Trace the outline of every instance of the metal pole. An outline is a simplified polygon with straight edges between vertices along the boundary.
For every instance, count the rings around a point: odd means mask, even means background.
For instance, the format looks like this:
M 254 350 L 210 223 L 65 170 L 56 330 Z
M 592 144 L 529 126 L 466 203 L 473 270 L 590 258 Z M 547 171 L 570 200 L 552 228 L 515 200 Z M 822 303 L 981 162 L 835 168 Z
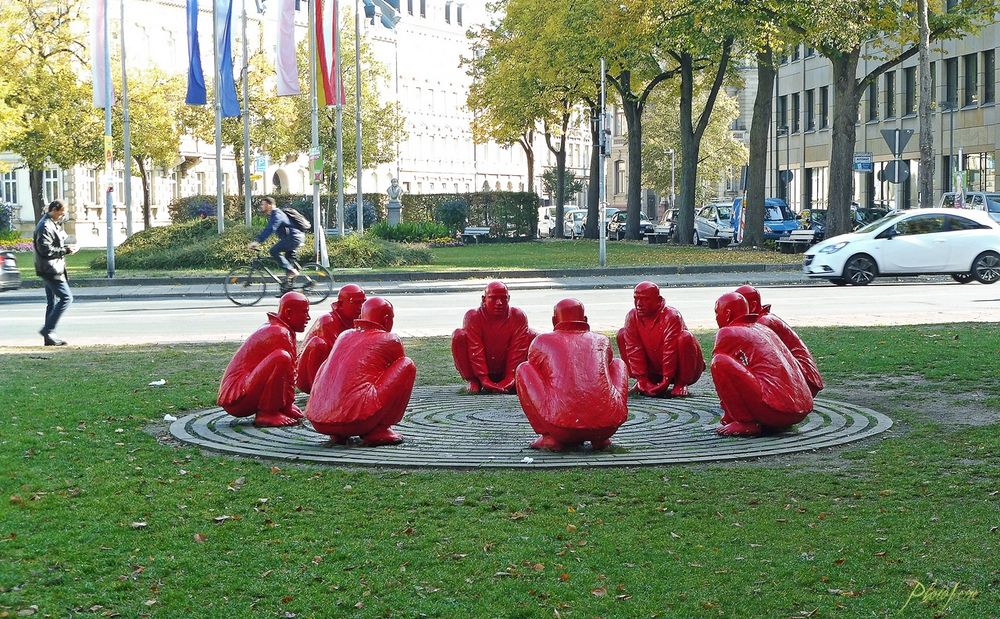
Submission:
M 671 160 L 671 181 L 670 204 L 671 209 L 675 208 L 675 150 L 671 148 L 670 150 Z
M 355 100 L 356 108 L 355 117 L 356 139 L 356 164 L 357 168 L 356 177 L 356 198 L 357 230 L 360 234 L 364 229 L 363 215 L 364 211 L 363 205 L 362 178 L 363 169 L 362 164 L 362 132 L 361 113 L 360 40 L 360 0 L 355 0 L 355 89 L 356 93 Z
M 242 112 L 243 122 L 243 167 L 245 224 L 250 227 L 252 217 L 250 167 L 249 163 L 250 153 L 249 112 L 249 89 L 248 85 L 249 77 L 247 32 L 247 21 L 246 0 L 243 0 L 241 20 L 242 24 L 243 80 L 243 108 Z
M 398 109 L 400 107 L 399 86 L 399 31 L 394 28 L 395 40 L 394 50 L 395 56 L 395 101 Z M 400 180 L 400 143 L 398 131 L 395 136 L 396 148 L 396 179 Z M 473 184 L 475 184 L 475 178 Z
M 123 127 L 123 134 L 124 152 L 123 156 L 124 172 L 124 186 L 126 214 L 126 235 L 130 237 L 133 233 L 132 197 L 131 186 L 131 164 L 130 121 L 126 64 L 125 25 L 125 1 L 121 0 L 120 7 L 121 22 L 120 29 L 122 95 Z
M 600 63 L 600 98 L 599 137 L 597 146 L 599 150 L 599 258 L 600 267 L 606 267 L 606 184 L 605 175 L 606 153 L 606 135 L 605 131 L 606 115 L 605 107 L 606 103 L 605 78 L 606 70 L 605 61 L 603 57 Z M 563 222 L 556 222 L 556 226 L 561 226 Z
M 336 158 L 338 207 L 338 217 L 342 237 L 344 233 L 344 185 L 343 162 L 343 108 L 341 100 L 343 96 L 341 89 L 341 65 L 341 51 L 340 32 L 339 3 L 334 1 L 334 33 L 335 63 L 336 73 L 333 77 L 334 81 L 336 128 Z
M 785 137 L 786 139 L 786 168 L 790 174 L 786 175 L 787 180 L 783 190 L 784 194 L 784 199 L 786 203 L 790 202 L 790 195 L 791 197 L 790 187 L 792 178 L 790 156 L 790 127 L 786 125 Z
M 900 179 L 895 185 L 895 210 L 900 211 L 902 208 L 902 182 Z M 900 134 L 900 129 L 894 129 L 894 150 L 893 150 L 896 161 L 900 161 L 900 148 L 899 144 Z M 897 166 L 897 173 L 899 169 Z
M 222 157 L 222 134 L 221 83 L 221 57 L 217 15 L 219 3 L 213 2 L 212 14 L 213 18 L 214 69 L 215 119 L 215 158 L 216 180 L 216 203 L 217 229 L 220 236 L 224 231 L 224 202 L 223 195 L 224 189 L 221 157 Z
M 320 26 L 315 20 L 315 5 L 310 3 L 309 10 L 310 73 L 311 103 L 311 145 L 314 152 L 319 149 L 318 82 L 316 62 L 316 43 Z M 313 208 L 313 219 L 316 223 L 314 237 L 314 251 L 321 265 L 329 267 L 329 263 L 325 240 L 325 226 L 322 220 L 320 201 L 320 189 L 323 178 L 321 172 L 318 176 L 314 174 L 312 180 Z M 338 218 L 341 236 L 343 235 L 342 212 L 338 211 Z M 312 0 L 313 3 L 320 0 Z
M 950 119 L 949 156 L 949 169 L 950 179 L 949 183 L 951 186 L 952 191 L 956 191 L 955 175 L 956 165 L 955 167 L 954 146 L 954 126 L 955 104 L 950 101 L 949 100 L 948 105 Z
M 115 274 L 115 256 L 113 234 L 113 187 L 112 121 L 111 110 L 113 93 L 111 71 L 108 16 L 107 5 L 103 13 L 104 41 L 105 101 L 105 132 L 104 136 L 105 144 L 105 170 L 107 186 L 106 197 L 106 240 L 107 276 L 110 280 Z

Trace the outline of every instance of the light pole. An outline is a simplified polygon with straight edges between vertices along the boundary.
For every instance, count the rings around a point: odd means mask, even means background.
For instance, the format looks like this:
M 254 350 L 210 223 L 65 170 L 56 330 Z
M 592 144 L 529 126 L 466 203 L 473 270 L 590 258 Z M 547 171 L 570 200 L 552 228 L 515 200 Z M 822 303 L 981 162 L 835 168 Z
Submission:
M 950 132 L 949 141 L 949 184 L 952 185 L 951 190 L 955 190 L 954 184 L 955 178 L 954 141 L 954 118 L 957 107 L 955 102 L 949 99 L 939 102 L 942 109 L 950 112 L 949 117 Z
M 790 162 L 790 135 L 788 126 L 786 125 L 779 128 L 776 133 L 778 137 L 784 136 L 786 141 L 786 170 L 781 170 L 779 165 L 777 166 L 779 170 L 778 176 L 779 180 L 779 184 L 778 188 L 781 193 L 781 198 L 787 202 L 788 200 L 788 185 L 791 179 Z
M 671 158 L 671 180 L 670 203 L 670 209 L 674 209 L 675 205 L 675 151 L 672 147 L 668 151 Z

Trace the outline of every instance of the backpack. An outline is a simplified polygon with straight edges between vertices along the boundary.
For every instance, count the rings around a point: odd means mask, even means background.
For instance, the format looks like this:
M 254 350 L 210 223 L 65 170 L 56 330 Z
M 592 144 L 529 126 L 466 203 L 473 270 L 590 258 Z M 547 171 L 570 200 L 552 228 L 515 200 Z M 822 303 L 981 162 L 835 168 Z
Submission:
M 291 208 L 281 208 L 282 212 L 288 217 L 292 228 L 303 232 L 307 232 L 312 228 L 311 224 L 302 213 L 295 209 Z

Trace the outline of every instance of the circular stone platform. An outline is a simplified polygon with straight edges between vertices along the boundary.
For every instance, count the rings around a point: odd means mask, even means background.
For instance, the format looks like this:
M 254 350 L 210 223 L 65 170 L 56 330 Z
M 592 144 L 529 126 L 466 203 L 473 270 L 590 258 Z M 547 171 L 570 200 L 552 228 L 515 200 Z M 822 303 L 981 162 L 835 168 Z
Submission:
M 456 387 L 416 387 L 403 421 L 394 428 L 406 438 L 403 444 L 375 448 L 334 445 L 307 424 L 283 428 L 255 428 L 251 418 L 234 418 L 217 407 L 196 412 L 171 423 L 170 434 L 184 442 L 217 452 L 247 456 L 345 466 L 479 468 L 558 468 L 588 466 L 637 466 L 744 459 L 812 450 L 856 441 L 886 431 L 893 423 L 887 416 L 865 408 L 819 398 L 814 412 L 788 432 L 754 439 L 717 436 L 713 431 L 721 414 L 715 393 L 679 399 L 654 399 L 630 395 L 628 420 L 612 438 L 613 449 L 596 453 L 587 447 L 571 452 L 554 453 L 528 448 L 535 436 L 515 396 L 457 394 Z

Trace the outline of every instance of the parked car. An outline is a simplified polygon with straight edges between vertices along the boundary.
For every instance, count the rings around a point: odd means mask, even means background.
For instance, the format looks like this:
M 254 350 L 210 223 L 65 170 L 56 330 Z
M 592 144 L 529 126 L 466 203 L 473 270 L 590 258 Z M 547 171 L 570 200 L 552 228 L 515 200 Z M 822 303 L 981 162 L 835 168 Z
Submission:
M 807 209 L 799 215 L 800 225 L 801 229 L 810 229 L 814 231 L 814 242 L 822 241 L 825 237 L 826 221 L 827 212 L 825 210 Z
M 0 252 L 0 291 L 9 289 L 12 290 L 20 288 L 21 284 L 21 276 L 17 264 L 16 256 L 11 252 Z
M 664 233 L 671 237 L 675 234 L 680 209 L 674 208 L 665 210 L 658 223 L 655 227 L 655 231 Z
M 764 239 L 775 240 L 787 235 L 792 231 L 800 229 L 800 225 L 794 213 L 787 205 L 784 200 L 776 198 L 765 198 Z M 743 197 L 737 197 L 733 203 L 733 211 L 731 216 L 735 238 L 741 238 L 740 229 L 744 216 L 742 212 L 743 204 Z
M 694 245 L 699 245 L 705 239 L 715 237 L 725 239 L 721 245 L 726 245 L 732 241 L 734 234 L 732 222 L 732 203 L 713 202 L 697 211 L 695 217 Z
M 572 208 L 574 209 L 567 209 L 564 213 L 564 222 L 563 222 L 564 236 L 572 238 L 578 238 L 583 236 L 586 222 L 587 213 L 587 209 Z
M 986 211 L 994 221 L 1000 222 L 1000 193 L 994 192 L 967 192 L 963 194 L 956 192 L 945 192 L 942 197 L 938 207 L 967 208 Z
M 538 209 L 538 237 L 541 238 L 551 237 L 556 228 L 555 223 L 555 206 L 540 206 Z
M 627 212 L 624 210 L 618 210 L 608 219 L 607 228 L 608 238 L 619 240 L 625 239 Z M 642 235 L 651 234 L 654 229 L 654 223 L 644 215 L 640 214 L 639 228 Z
M 889 214 L 890 210 L 883 207 L 861 208 L 859 207 L 855 208 L 852 204 L 852 216 L 854 220 L 854 231 L 877 221 Z
M 898 211 L 855 232 L 830 238 L 808 249 L 805 255 L 803 270 L 808 277 L 827 279 L 837 285 L 866 285 L 880 275 L 948 274 L 959 283 L 967 283 L 974 279 L 987 285 L 1000 280 L 1000 225 L 983 211 L 934 208 Z

